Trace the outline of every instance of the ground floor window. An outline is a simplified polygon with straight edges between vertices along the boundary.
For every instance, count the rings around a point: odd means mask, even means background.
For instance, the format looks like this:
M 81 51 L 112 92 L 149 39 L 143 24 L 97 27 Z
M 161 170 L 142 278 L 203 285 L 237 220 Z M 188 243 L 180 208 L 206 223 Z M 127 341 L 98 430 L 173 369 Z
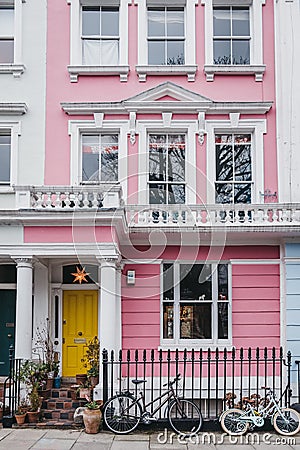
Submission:
M 162 339 L 176 344 L 194 340 L 208 341 L 206 343 L 226 343 L 230 338 L 230 312 L 229 265 L 225 263 L 174 263 L 163 263 L 162 321 Z

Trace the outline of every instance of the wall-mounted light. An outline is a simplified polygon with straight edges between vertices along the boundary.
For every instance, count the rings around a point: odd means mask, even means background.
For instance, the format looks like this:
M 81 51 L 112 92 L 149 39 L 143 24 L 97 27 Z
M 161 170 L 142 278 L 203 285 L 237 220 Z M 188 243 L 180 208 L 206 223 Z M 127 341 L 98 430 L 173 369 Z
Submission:
M 128 270 L 127 273 L 127 284 L 130 285 L 135 285 L 135 270 Z

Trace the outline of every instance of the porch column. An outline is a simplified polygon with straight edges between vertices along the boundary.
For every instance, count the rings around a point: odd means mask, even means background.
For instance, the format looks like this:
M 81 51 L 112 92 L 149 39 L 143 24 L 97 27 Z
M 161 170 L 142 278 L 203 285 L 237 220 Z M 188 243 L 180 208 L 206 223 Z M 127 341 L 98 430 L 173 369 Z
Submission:
M 14 258 L 17 265 L 17 286 L 16 307 L 15 340 L 15 357 L 17 358 L 30 359 L 32 355 L 32 278 L 33 266 L 31 258 Z
M 118 339 L 117 338 L 116 328 L 118 325 L 118 319 L 116 318 L 117 308 L 117 274 L 116 259 L 104 258 L 106 259 L 101 259 L 100 274 L 101 272 L 100 281 L 101 290 L 100 293 L 100 309 L 99 332 L 99 337 L 101 349 L 113 350 L 117 350 Z

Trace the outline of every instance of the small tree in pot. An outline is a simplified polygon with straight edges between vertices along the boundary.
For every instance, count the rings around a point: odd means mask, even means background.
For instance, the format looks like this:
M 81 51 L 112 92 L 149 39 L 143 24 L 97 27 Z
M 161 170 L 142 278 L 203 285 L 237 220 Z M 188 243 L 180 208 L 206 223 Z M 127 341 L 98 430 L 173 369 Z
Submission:
M 102 417 L 101 406 L 102 408 L 103 402 L 101 401 L 90 401 L 85 405 L 85 409 L 83 412 L 83 419 L 85 427 L 85 432 L 88 434 L 95 434 L 99 432 L 100 425 Z
M 28 418 L 29 422 L 36 422 L 39 416 L 41 404 L 41 398 L 39 395 L 38 390 L 42 387 L 45 382 L 45 368 L 43 363 L 36 361 L 27 360 L 22 363 L 20 370 L 20 381 L 25 382 L 28 392 L 28 398 L 30 406 L 28 412 Z

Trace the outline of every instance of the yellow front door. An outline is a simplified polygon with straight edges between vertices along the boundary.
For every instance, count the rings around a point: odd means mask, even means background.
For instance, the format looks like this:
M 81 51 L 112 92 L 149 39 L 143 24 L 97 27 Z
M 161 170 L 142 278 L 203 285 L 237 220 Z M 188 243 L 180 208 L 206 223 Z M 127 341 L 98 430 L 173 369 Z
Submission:
M 62 375 L 66 377 L 73 377 L 78 373 L 84 373 L 87 371 L 83 367 L 81 360 L 82 359 L 86 348 L 86 344 L 94 337 L 98 335 L 98 291 L 64 291 L 63 298 L 63 335 L 62 358 Z

